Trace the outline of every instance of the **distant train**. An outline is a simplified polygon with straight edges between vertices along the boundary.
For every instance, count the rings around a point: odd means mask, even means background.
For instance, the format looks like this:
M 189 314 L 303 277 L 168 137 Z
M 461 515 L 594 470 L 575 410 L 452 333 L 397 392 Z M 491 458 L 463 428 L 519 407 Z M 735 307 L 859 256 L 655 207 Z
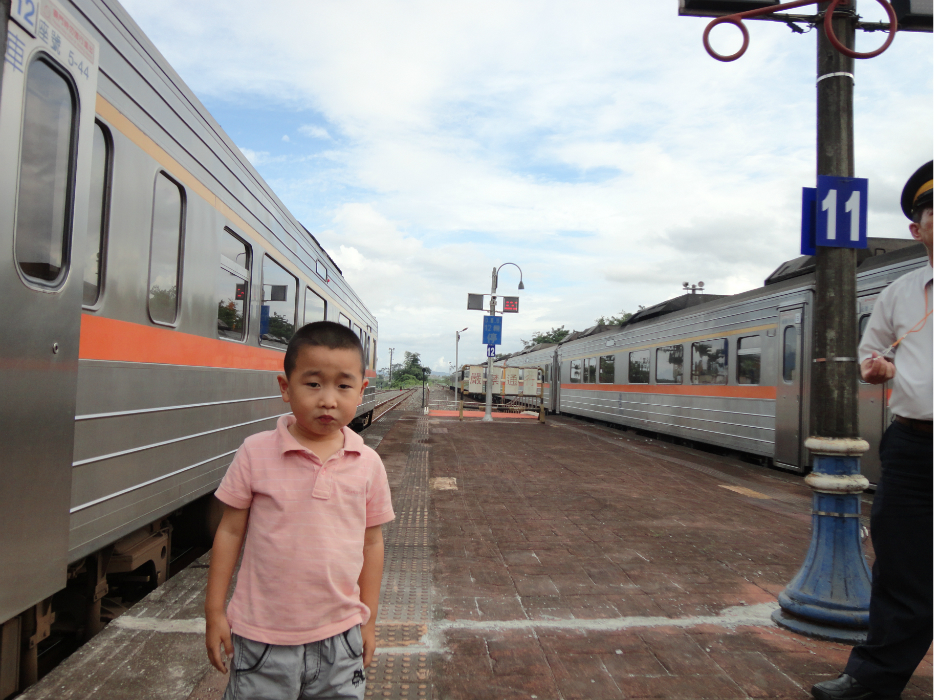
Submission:
M 173 537 L 169 516 L 195 522 L 210 517 L 209 498 L 245 436 L 271 428 L 285 410 L 274 377 L 281 369 L 285 345 L 297 325 L 328 318 L 354 329 L 365 348 L 367 376 L 375 376 L 377 321 L 318 242 L 289 212 L 116 0 L 13 0 L 10 22 L 0 26 L 6 40 L 0 97 L 0 313 L 0 461 L 0 699 L 35 680 L 38 654 L 56 616 L 76 618 L 77 634 L 94 634 L 109 574 L 145 566 L 156 580 L 164 580 Z M 368 390 L 355 422 L 366 425 L 375 405 L 374 390 Z
M 621 326 L 598 326 L 571 335 L 558 345 L 538 345 L 498 360 L 496 364 L 514 367 L 541 367 L 544 371 L 543 395 L 547 411 L 580 416 L 662 434 L 684 440 L 721 446 L 769 460 L 775 466 L 800 472 L 808 471 L 811 461 L 804 445 L 810 426 L 808 391 L 810 377 L 814 298 L 814 258 L 802 257 L 783 264 L 760 288 L 732 296 L 686 294 L 638 312 Z M 857 279 L 857 304 L 853 318 L 861 335 L 879 293 L 897 277 L 928 263 L 923 246 L 912 241 L 897 239 L 869 239 L 869 250 L 860 251 Z M 859 382 L 859 433 L 872 447 L 862 458 L 862 471 L 872 483 L 878 482 L 880 466 L 876 447 L 890 419 L 886 387 Z

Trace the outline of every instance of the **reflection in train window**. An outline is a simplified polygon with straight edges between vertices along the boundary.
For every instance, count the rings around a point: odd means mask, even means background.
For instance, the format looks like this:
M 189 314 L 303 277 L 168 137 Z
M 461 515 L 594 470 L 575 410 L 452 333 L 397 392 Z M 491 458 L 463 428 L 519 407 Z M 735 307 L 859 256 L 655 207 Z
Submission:
M 353 327 L 352 326 L 352 322 L 347 316 L 340 312 L 339 317 L 339 323 L 349 328 Z
M 648 384 L 650 379 L 650 351 L 648 350 L 629 352 L 629 374 L 628 379 L 630 383 L 641 384 Z
M 789 383 L 796 379 L 797 349 L 797 327 L 790 325 L 785 328 L 783 335 L 783 347 L 782 376 L 784 381 Z
M 582 364 L 581 360 L 570 360 L 570 383 L 581 383 Z
M 353 322 L 352 327 L 353 332 L 363 341 L 364 336 L 362 327 Z
M 217 337 L 233 340 L 242 340 L 245 336 L 247 311 L 250 296 L 249 292 L 250 268 L 250 249 L 241 239 L 225 229 L 219 235 L 220 256 L 218 273 L 216 278 L 215 295 L 217 303 Z
M 285 349 L 295 330 L 297 280 L 269 256 L 264 256 L 263 263 L 262 303 L 260 321 L 260 338 L 261 342 L 281 349 Z
M 584 374 L 583 383 L 597 383 L 597 358 L 588 358 L 584 360 Z
M 16 214 L 15 259 L 23 275 L 32 280 L 44 284 L 54 284 L 63 281 L 68 264 L 74 172 L 74 153 L 76 100 L 71 84 L 66 77 L 43 59 L 33 61 L 27 70 L 22 138 L 20 148 L 19 188 Z
M 84 306 L 93 306 L 99 299 L 103 274 L 104 256 L 109 203 L 109 196 L 112 168 L 112 140 L 108 131 L 100 122 L 95 122 L 92 155 L 87 237 L 84 269 L 83 302 Z
M 613 383 L 615 378 L 615 356 L 611 355 L 599 357 L 599 383 Z
M 304 324 L 326 320 L 326 301 L 312 290 L 306 287 L 304 305 Z
M 180 186 L 163 173 L 158 173 L 154 192 L 149 280 L 149 311 L 151 319 L 156 323 L 174 324 L 177 317 L 180 269 L 180 253 L 182 244 L 183 196 Z
M 870 318 L 871 314 L 864 314 L 859 317 L 858 326 L 858 343 L 861 342 Z M 858 381 L 864 384 L 868 383 L 863 380 L 861 372 L 857 372 Z
M 737 352 L 737 380 L 738 384 L 756 385 L 760 384 L 761 366 L 761 338 L 757 336 L 739 338 Z
M 724 339 L 714 339 L 693 343 L 691 347 L 691 383 L 696 384 L 727 384 L 728 374 L 728 341 Z
M 661 347 L 656 349 L 656 367 L 655 378 L 657 383 L 678 384 L 682 383 L 683 369 L 683 346 L 679 345 Z

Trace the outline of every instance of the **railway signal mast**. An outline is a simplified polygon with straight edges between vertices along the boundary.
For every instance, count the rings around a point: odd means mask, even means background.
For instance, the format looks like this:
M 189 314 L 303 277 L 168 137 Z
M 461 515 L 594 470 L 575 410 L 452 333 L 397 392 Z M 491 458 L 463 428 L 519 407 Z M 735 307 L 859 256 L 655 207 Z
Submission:
M 776 623 L 802 634 L 849 643 L 865 641 L 871 578 L 862 549 L 859 524 L 860 494 L 868 485 L 859 468 L 860 457 L 869 445 L 858 437 L 857 390 L 857 328 L 852 314 L 856 306 L 856 249 L 817 245 L 815 316 L 813 347 L 814 363 L 811 369 L 811 437 L 804 443 L 813 456 L 813 471 L 805 480 L 813 490 L 812 541 L 802 568 L 778 598 L 781 608 L 772 615 Z M 873 58 L 889 47 L 898 29 L 931 32 L 931 2 L 925 0 L 877 0 L 888 16 L 888 23 L 862 23 L 856 12 L 856 0 L 800 0 L 782 3 L 777 0 L 679 0 L 679 15 L 714 17 L 703 33 L 703 43 L 710 56 L 721 61 L 736 61 L 749 45 L 749 34 L 742 20 L 757 19 L 784 22 L 799 32 L 798 23 L 818 27 L 817 96 L 817 176 L 854 177 L 853 117 L 854 59 Z M 710 31 L 720 23 L 732 24 L 743 33 L 743 46 L 733 55 L 721 55 L 709 46 Z M 881 48 L 863 54 L 854 50 L 856 29 L 889 31 Z M 818 4 L 817 15 L 794 15 L 778 11 L 798 8 Z

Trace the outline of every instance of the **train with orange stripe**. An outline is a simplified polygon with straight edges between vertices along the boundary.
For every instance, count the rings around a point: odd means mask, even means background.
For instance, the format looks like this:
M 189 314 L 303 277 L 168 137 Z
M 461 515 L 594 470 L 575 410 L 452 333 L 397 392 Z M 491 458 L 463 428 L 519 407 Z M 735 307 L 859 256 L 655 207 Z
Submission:
M 70 619 L 70 635 L 87 638 L 100 627 L 101 601 L 122 573 L 157 583 L 165 579 L 174 548 L 209 538 L 212 517 L 211 495 L 245 436 L 272 428 L 285 409 L 276 385 L 287 341 L 297 326 L 324 318 L 342 323 L 357 332 L 365 349 L 367 376 L 375 376 L 378 322 L 318 241 L 289 211 L 116 0 L 15 0 L 0 29 L 6 47 L 0 89 L 0 294 L 3 331 L 0 335 L 0 632 L 0 699 L 35 681 L 44 649 Z M 371 420 L 376 395 L 368 388 L 354 423 L 361 428 Z
M 539 346 L 499 359 L 496 364 L 514 367 L 541 367 L 544 371 L 543 399 L 547 410 L 663 435 L 688 443 L 705 443 L 756 457 L 780 468 L 801 472 L 809 470 L 810 458 L 804 443 L 809 434 L 809 381 L 813 359 L 810 340 L 814 323 L 814 257 L 804 256 L 782 264 L 766 281 L 765 286 L 737 295 L 686 294 L 637 312 L 621 326 L 597 326 L 568 336 L 561 344 Z M 869 249 L 859 251 L 857 274 L 857 306 L 852 317 L 861 335 L 878 295 L 888 284 L 907 272 L 927 264 L 924 248 L 912 240 L 869 238 Z M 858 382 L 860 434 L 872 447 L 862 458 L 862 471 L 873 484 L 879 479 L 878 442 L 890 420 L 885 387 Z

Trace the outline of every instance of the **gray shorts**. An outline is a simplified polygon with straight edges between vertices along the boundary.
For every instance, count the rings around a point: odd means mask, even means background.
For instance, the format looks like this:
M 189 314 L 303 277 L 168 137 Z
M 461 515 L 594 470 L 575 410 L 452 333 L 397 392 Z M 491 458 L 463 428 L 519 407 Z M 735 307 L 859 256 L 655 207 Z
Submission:
M 303 645 L 284 646 L 261 643 L 233 634 L 234 655 L 228 685 L 222 700 L 277 700 L 346 699 L 363 700 L 366 682 L 362 653 L 363 649 L 361 630 L 359 624 L 346 632 L 324 640 Z

